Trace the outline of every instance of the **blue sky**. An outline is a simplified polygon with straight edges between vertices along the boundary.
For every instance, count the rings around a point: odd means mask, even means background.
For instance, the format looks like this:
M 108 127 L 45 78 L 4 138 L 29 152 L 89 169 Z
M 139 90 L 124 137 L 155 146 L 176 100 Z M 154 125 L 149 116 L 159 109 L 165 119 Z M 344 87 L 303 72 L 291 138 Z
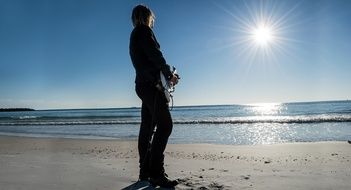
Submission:
M 69 0 L 0 0 L 0 107 L 29 107 L 39 109 L 64 108 L 127 107 L 140 105 L 140 101 L 134 93 L 134 72 L 128 52 L 129 36 L 132 29 L 130 18 L 132 8 L 139 3 L 147 4 L 156 14 L 156 22 L 154 30 L 164 55 L 168 63 L 177 67 L 181 80 L 175 91 L 175 105 L 236 104 L 267 102 L 316 101 L 351 99 L 351 34 L 351 1 L 346 0 L 324 1 L 317 0 L 303 1 L 261 1 L 171 0 L 134 1 L 126 0 L 117 1 Z M 261 21 L 269 21 L 274 31 L 275 39 L 266 47 L 259 46 L 252 41 L 250 27 L 255 28 Z

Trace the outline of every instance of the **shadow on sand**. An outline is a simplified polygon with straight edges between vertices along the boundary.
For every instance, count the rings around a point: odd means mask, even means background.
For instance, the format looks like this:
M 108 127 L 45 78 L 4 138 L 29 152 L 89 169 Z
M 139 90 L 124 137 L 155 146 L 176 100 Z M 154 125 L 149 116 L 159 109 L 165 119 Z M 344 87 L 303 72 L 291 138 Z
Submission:
M 156 190 L 154 189 L 163 190 L 172 190 L 176 189 L 174 187 L 172 188 L 168 188 L 156 187 L 155 189 L 155 187 L 151 185 L 149 181 L 145 181 L 146 180 L 142 181 L 138 181 L 122 189 L 123 190 Z

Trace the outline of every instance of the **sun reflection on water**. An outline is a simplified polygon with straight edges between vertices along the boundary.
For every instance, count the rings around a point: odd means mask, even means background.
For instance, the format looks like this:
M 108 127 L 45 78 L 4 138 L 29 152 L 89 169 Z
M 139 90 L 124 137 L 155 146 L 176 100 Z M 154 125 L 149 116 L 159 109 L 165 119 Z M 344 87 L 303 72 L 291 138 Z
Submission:
M 276 115 L 281 113 L 281 111 L 285 109 L 284 105 L 280 103 L 260 103 L 256 104 L 250 104 L 248 108 L 248 111 L 254 113 L 256 115 Z
M 247 135 L 249 139 L 257 144 L 270 144 L 279 142 L 283 142 L 282 136 L 285 130 L 284 131 L 284 126 L 280 124 L 270 124 L 264 123 L 266 124 L 256 124 L 252 125 L 247 128 Z
M 283 142 L 281 135 L 285 132 L 283 124 L 267 123 L 256 123 L 247 127 L 248 138 L 254 142 L 261 144 L 270 144 L 276 142 Z M 275 120 L 281 117 L 282 111 L 286 109 L 286 105 L 279 103 L 260 103 L 256 104 L 250 104 L 246 111 L 254 115 L 251 119 L 264 121 Z

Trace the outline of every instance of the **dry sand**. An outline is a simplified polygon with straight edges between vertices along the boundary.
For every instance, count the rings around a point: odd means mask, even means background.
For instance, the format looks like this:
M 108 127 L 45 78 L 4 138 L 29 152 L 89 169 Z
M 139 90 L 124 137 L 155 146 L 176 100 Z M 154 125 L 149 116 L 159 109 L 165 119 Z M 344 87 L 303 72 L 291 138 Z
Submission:
M 169 144 L 166 151 L 165 167 L 168 174 L 173 178 L 179 178 L 182 183 L 174 189 L 294 189 L 351 189 L 351 145 L 346 142 L 321 142 L 319 143 L 301 143 L 268 145 L 240 146 L 197 144 Z M 0 190 L 18 189 L 29 190 L 72 189 L 87 190 L 106 189 L 110 190 L 127 189 L 154 189 L 146 182 L 136 183 L 138 175 L 138 162 L 137 145 L 135 141 L 108 140 L 88 140 L 12 137 L 0 136 Z

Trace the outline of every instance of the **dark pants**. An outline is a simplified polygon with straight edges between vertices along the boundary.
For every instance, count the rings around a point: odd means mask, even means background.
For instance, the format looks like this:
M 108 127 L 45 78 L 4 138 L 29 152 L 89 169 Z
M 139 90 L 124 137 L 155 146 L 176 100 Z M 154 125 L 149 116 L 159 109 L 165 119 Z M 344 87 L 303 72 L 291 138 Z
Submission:
M 164 166 L 164 153 L 168 139 L 171 133 L 173 125 L 172 120 L 167 102 L 163 92 L 159 90 L 151 84 L 145 83 L 136 83 L 136 92 L 138 96 L 142 101 L 141 116 L 141 123 L 138 141 L 139 158 L 140 170 L 140 175 L 149 175 L 155 177 L 162 174 L 164 171 L 163 164 Z M 148 152 L 148 145 L 152 135 L 155 125 L 157 129 L 154 135 L 152 144 L 150 152 Z

